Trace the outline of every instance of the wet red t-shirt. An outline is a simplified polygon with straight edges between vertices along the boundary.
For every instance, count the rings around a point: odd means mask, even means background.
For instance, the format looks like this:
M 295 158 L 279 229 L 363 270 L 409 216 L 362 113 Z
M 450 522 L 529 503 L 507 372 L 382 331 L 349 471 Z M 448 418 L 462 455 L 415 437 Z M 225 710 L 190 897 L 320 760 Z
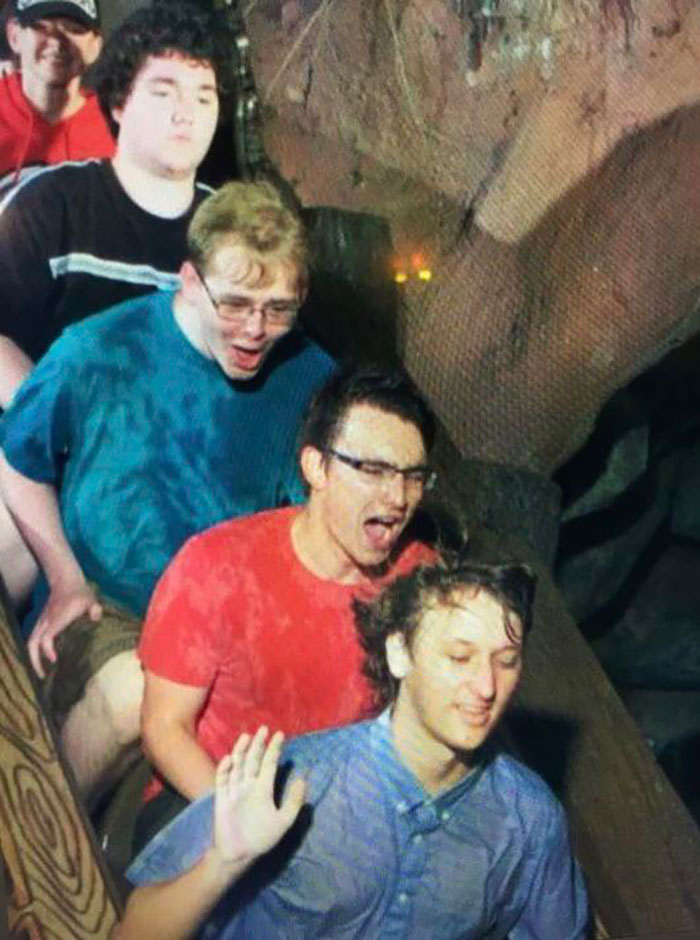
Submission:
M 371 598 L 391 579 L 437 557 L 432 548 L 416 541 L 405 546 L 386 577 L 350 585 L 319 579 L 300 563 L 291 544 L 291 524 L 298 508 L 284 508 L 226 522 L 190 539 L 172 562 L 158 584 L 149 607 L 139 647 L 143 667 L 158 676 L 177 683 L 211 689 L 197 724 L 197 740 L 216 762 L 229 752 L 241 732 L 254 732 L 262 723 L 291 735 L 346 724 L 368 716 L 373 699 L 368 682 L 362 673 L 363 653 L 356 634 L 351 607 L 353 597 Z M 158 790 L 149 786 L 147 798 Z

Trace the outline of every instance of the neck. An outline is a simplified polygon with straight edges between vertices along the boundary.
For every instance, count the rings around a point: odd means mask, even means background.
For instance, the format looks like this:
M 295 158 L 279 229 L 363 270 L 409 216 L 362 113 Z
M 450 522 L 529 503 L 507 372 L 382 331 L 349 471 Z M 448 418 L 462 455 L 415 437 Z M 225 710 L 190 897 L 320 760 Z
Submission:
M 79 110 L 84 104 L 85 100 L 80 91 L 80 78 L 76 77 L 65 85 L 48 85 L 44 82 L 38 80 L 30 73 L 22 73 L 21 77 L 22 85 L 22 90 L 26 98 L 48 123 L 56 123 L 71 116 Z
M 175 218 L 181 216 L 190 208 L 194 194 L 194 172 L 177 179 L 160 175 L 136 165 L 122 152 L 118 148 L 112 162 L 118 180 L 132 201 L 150 214 L 164 218 Z
M 208 353 L 204 340 L 201 333 L 200 320 L 189 304 L 185 300 L 180 291 L 178 291 L 173 300 L 173 313 L 176 323 L 187 340 L 197 351 L 208 358 L 212 358 L 210 353 Z
M 428 793 L 437 794 L 450 788 L 464 778 L 473 768 L 463 753 L 455 752 L 445 744 L 428 735 L 412 705 L 400 691 L 391 718 L 394 743 L 400 758 Z
M 293 548 L 299 560 L 309 570 L 320 579 L 350 584 L 359 582 L 365 573 L 354 562 L 345 555 L 332 539 L 324 522 L 320 509 L 312 493 L 308 502 L 293 522 L 291 535 Z

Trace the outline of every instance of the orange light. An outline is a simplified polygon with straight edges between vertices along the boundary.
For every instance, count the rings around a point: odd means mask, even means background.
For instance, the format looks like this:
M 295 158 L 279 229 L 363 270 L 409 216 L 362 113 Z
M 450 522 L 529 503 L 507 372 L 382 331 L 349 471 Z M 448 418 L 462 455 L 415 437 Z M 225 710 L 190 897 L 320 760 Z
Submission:
M 432 280 L 432 270 L 425 268 L 419 270 L 417 275 L 419 279 L 426 282 Z
M 401 284 L 405 283 L 408 279 L 408 274 L 402 271 L 396 271 L 394 278 L 396 283 Z
M 414 253 L 411 257 L 411 264 L 414 270 L 418 270 L 423 268 L 424 264 L 422 256 L 418 253 Z

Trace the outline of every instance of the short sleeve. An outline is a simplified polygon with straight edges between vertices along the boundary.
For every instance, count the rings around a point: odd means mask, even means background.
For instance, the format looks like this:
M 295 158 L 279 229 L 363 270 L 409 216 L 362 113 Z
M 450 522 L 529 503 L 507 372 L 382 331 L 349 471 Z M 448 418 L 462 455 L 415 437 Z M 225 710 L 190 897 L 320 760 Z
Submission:
M 157 584 L 147 612 L 138 651 L 144 668 L 158 676 L 182 684 L 201 687 L 211 685 L 221 662 L 223 637 L 219 625 L 222 589 L 229 595 L 234 588 L 228 580 L 221 584 L 221 561 L 215 548 L 216 540 L 210 545 L 206 534 L 190 539 L 175 557 Z
M 36 482 L 53 483 L 57 481 L 65 453 L 70 450 L 74 429 L 74 415 L 80 409 L 75 407 L 76 390 L 80 384 L 80 366 L 73 353 L 74 345 L 71 335 L 58 340 L 21 386 L 10 407 L 4 414 L 0 422 L 0 444 L 9 463 L 14 469 Z
M 522 885 L 527 894 L 522 912 L 509 934 L 509 940 L 548 940 L 555 937 L 559 940 L 583 940 L 588 936 L 589 914 L 587 895 L 580 869 L 572 854 L 567 823 L 562 807 L 553 801 L 547 823 L 542 831 L 538 828 L 538 843 L 529 885 Z
M 0 207 L 0 334 L 9 337 L 32 358 L 36 358 L 45 347 L 45 337 L 49 325 L 51 297 L 55 284 L 50 267 L 49 259 L 56 251 L 62 224 L 63 202 L 58 188 L 50 185 L 52 181 L 37 175 L 8 194 Z

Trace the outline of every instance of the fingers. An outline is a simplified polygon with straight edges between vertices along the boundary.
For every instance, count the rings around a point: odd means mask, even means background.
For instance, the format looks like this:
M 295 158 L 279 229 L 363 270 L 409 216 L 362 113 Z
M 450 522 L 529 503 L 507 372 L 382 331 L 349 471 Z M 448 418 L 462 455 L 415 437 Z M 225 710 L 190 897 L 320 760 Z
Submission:
M 262 757 L 260 772 L 260 776 L 268 781 L 272 787 L 277 771 L 280 756 L 284 740 L 284 734 L 279 731 L 274 733 L 268 744 Z
M 30 637 L 27 647 L 30 660 L 35 673 L 42 679 L 45 677 L 43 667 L 41 660 L 40 645 L 40 637 L 37 633 L 35 628 Z
M 303 778 L 295 777 L 290 784 L 287 789 L 279 812 L 286 828 L 289 828 L 295 821 L 304 803 L 306 795 L 306 782 Z
M 216 785 L 234 785 L 244 780 L 267 779 L 271 786 L 274 781 L 285 734 L 278 731 L 267 741 L 269 730 L 264 724 L 252 736 L 246 733 L 240 735 L 229 755 L 220 761 L 216 773 Z
M 242 771 L 244 776 L 256 778 L 259 776 L 264 757 L 266 753 L 266 742 L 268 734 L 268 727 L 264 725 L 258 729 L 253 737 L 244 759 Z

